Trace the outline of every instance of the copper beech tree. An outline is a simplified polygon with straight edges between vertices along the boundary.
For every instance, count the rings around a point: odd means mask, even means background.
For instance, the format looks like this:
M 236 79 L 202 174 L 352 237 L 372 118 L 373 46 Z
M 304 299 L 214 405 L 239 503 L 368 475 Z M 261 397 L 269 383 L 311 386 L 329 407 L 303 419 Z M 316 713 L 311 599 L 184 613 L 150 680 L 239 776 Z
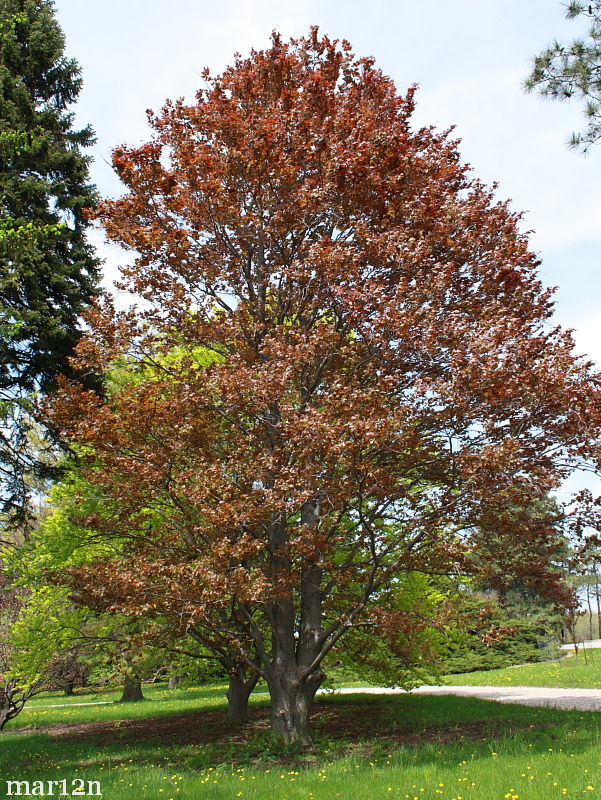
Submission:
M 240 57 L 219 78 L 208 75 L 195 103 L 168 102 L 159 115 L 148 114 L 153 138 L 141 147 L 117 147 L 112 162 L 127 190 L 122 198 L 104 203 L 99 214 L 109 238 L 134 253 L 133 264 L 122 268 L 122 284 L 144 301 L 123 314 L 106 305 L 96 308 L 78 358 L 90 369 L 125 363 L 133 376 L 107 401 L 66 382 L 51 412 L 71 441 L 83 448 L 83 470 L 113 510 L 84 522 L 99 535 L 119 542 L 114 560 L 78 568 L 71 577 L 81 595 L 123 613 L 171 620 L 249 656 L 245 667 L 266 679 L 271 696 L 273 730 L 289 741 L 309 742 L 309 708 L 324 677 L 322 661 L 348 630 L 374 618 L 374 607 L 396 576 L 412 571 L 440 574 L 495 570 L 553 591 L 560 581 L 549 565 L 558 535 L 547 519 L 528 512 L 578 465 L 599 468 L 600 383 L 590 364 L 574 356 L 571 334 L 553 326 L 551 292 L 542 287 L 518 217 L 470 174 L 448 134 L 410 127 L 415 92 L 401 96 L 369 58 L 356 58 L 347 44 L 321 38 L 315 28 L 308 37 L 286 43 L 275 33 L 269 49 Z M 198 353 L 215 353 L 211 363 L 199 365 Z

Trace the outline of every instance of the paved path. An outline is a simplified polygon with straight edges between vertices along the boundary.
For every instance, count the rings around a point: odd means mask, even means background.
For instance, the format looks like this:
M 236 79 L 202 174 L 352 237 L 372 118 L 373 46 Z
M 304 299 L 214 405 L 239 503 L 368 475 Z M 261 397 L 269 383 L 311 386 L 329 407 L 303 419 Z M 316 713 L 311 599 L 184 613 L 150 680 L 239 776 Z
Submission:
M 503 687 L 495 686 L 423 686 L 413 690 L 411 694 L 452 695 L 473 697 L 505 703 L 514 703 L 530 706 L 543 706 L 569 710 L 578 710 L 601 711 L 601 690 L 589 689 L 557 688 L 510 686 Z M 396 688 L 376 687 L 353 687 L 345 688 L 319 690 L 318 694 L 329 694 L 333 692 L 339 694 L 406 694 L 405 690 Z M 98 701 L 94 702 L 30 706 L 24 709 L 34 711 L 38 709 L 113 704 L 113 701 Z
M 576 642 L 579 650 L 582 650 L 582 648 L 589 649 L 601 648 L 601 639 L 594 639 L 596 640 L 580 641 Z M 566 643 L 568 644 L 561 645 L 561 649 L 568 650 L 574 650 L 574 643 Z
M 94 702 L 72 703 L 55 704 L 47 705 L 37 705 L 25 706 L 24 710 L 35 711 L 39 709 L 56 708 L 67 708 L 85 706 L 91 706 L 112 704 L 117 701 L 96 701 Z
M 506 687 L 492 686 L 423 686 L 411 691 L 412 694 L 423 694 L 440 695 L 447 694 L 480 698 L 506 703 L 515 703 L 530 706 L 543 706 L 569 710 L 580 710 L 601 711 L 601 690 L 510 686 Z M 395 689 L 374 687 L 364 688 L 347 688 L 335 690 L 339 693 L 400 694 L 406 692 L 401 689 Z

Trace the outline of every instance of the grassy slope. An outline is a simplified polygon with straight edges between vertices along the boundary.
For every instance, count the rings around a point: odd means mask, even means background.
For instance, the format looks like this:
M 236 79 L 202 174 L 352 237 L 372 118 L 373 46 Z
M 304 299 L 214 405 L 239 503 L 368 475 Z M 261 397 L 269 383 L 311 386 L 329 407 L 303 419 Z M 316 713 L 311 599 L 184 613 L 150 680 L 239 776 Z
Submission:
M 587 662 L 581 653 L 576 657 L 568 658 L 555 662 L 544 662 L 536 664 L 462 674 L 450 675 L 445 678 L 445 683 L 455 685 L 539 686 L 544 687 L 582 688 L 601 689 L 601 649 L 587 651 Z
M 203 800 L 374 800 L 393 797 L 403 800 L 545 800 L 569 797 L 594 797 L 601 792 L 601 715 L 501 705 L 467 698 L 403 696 L 369 698 L 399 733 L 431 731 L 433 742 L 410 747 L 399 747 L 392 738 L 369 741 L 317 740 L 315 752 L 300 757 L 273 748 L 266 733 L 258 731 L 247 744 L 175 745 L 165 741 L 122 743 L 116 730 L 114 743 L 106 746 L 83 740 L 73 743 L 56 741 L 41 732 L 3 735 L 0 750 L 0 797 L 4 792 L 6 779 L 53 780 L 78 778 L 101 781 L 104 797 L 113 800 L 145 800 L 149 798 Z M 167 693 L 158 688 L 147 692 L 153 699 L 142 704 L 31 710 L 26 716 L 40 724 L 107 719 L 178 712 L 198 708 L 214 709 L 221 704 L 222 686 Z M 461 740 L 462 731 L 474 725 L 488 726 L 483 741 Z M 455 726 L 457 742 L 442 745 L 436 742 L 436 730 Z M 349 696 L 329 701 L 338 704 L 352 703 Z M 37 707 L 61 700 L 40 698 Z

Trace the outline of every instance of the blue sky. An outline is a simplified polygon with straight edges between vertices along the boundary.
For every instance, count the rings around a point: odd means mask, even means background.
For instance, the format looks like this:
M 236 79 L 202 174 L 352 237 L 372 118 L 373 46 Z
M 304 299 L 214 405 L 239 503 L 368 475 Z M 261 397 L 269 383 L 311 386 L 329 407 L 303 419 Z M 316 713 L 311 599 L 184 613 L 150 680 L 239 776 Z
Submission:
M 111 149 L 120 142 L 135 143 L 147 139 L 145 109 L 158 109 L 167 97 L 192 96 L 200 84 L 200 72 L 205 65 L 218 72 L 231 62 L 233 52 L 266 46 L 272 28 L 287 36 L 304 34 L 313 23 L 333 37 L 349 39 L 359 54 L 373 56 L 402 92 L 413 83 L 419 84 L 415 122 L 445 128 L 455 124 L 464 158 L 484 182 L 499 182 L 498 196 L 511 198 L 514 209 L 525 212 L 524 228 L 533 230 L 532 247 L 543 259 L 542 278 L 547 285 L 558 285 L 557 318 L 563 324 L 575 328 L 578 350 L 601 362 L 601 180 L 601 142 L 587 158 L 566 148 L 566 139 L 582 122 L 579 102 L 560 103 L 525 94 L 521 88 L 533 55 L 554 38 L 569 39 L 583 27 L 565 19 L 559 0 L 432 0 L 428 3 L 405 0 L 301 0 L 222 0 L 218 3 L 196 0 L 56 0 L 57 15 L 66 35 L 68 52 L 82 65 L 85 84 L 77 110 L 78 121 L 92 124 L 98 136 L 92 176 L 104 194 L 116 195 L 121 190 L 109 167 Z M 114 248 L 105 247 L 98 236 L 98 247 L 107 261 L 107 281 L 113 277 L 121 254 Z

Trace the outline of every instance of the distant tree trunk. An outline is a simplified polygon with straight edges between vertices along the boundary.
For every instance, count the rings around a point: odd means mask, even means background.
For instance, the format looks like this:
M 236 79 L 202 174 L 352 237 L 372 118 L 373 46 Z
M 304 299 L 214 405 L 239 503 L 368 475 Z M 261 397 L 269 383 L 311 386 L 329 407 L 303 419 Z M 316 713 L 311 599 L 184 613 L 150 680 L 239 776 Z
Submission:
M 145 699 L 142 692 L 142 687 L 140 678 L 136 675 L 128 673 L 125 676 L 123 693 L 120 702 L 137 702 Z
M 259 673 L 253 672 L 249 678 L 245 667 L 240 667 L 233 672 L 230 672 L 229 685 L 227 693 L 228 707 L 227 717 L 229 721 L 242 724 L 248 721 L 248 704 L 250 695 L 257 684 Z
M 598 564 L 596 560 L 594 563 L 595 585 L 595 591 L 597 611 L 597 620 L 598 636 L 601 640 L 601 609 L 600 586 L 599 581 Z
M 589 632 L 589 640 L 593 640 L 593 614 L 591 600 L 591 586 L 587 582 L 586 589 L 586 598 L 588 607 L 589 621 L 588 619 L 589 625 L 588 624 Z
M 168 681 L 168 689 L 173 690 L 179 687 L 183 678 L 183 675 L 170 675 Z
M 67 681 L 65 685 L 65 696 L 73 696 L 74 694 L 75 683 L 72 681 Z

